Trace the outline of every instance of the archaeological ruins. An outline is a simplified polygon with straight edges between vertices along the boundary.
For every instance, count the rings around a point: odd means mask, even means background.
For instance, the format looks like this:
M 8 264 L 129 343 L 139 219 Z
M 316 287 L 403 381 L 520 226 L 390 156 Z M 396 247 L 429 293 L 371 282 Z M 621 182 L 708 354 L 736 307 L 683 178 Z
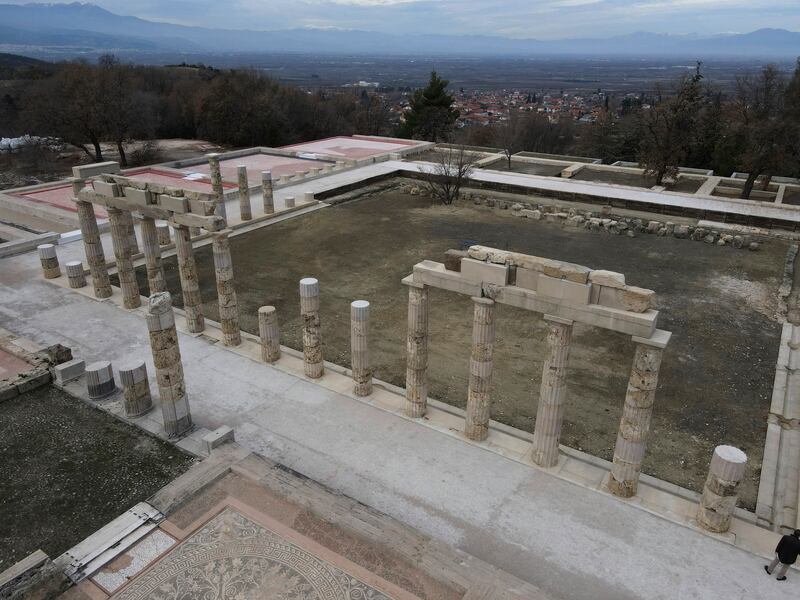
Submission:
M 800 408 L 795 381 L 800 345 L 800 287 L 797 267 L 800 182 L 777 177 L 750 201 L 734 198 L 742 179 L 684 170 L 665 187 L 643 187 L 644 174 L 636 167 L 519 152 L 510 163 L 497 149 L 471 148 L 475 161 L 459 201 L 447 207 L 432 203 L 430 191 L 442 177 L 434 160 L 444 145 L 355 135 L 277 148 L 250 148 L 132 170 L 109 162 L 76 167 L 69 181 L 0 192 L 0 212 L 18 226 L 0 247 L 1 400 L 22 399 L 36 387 L 51 386 L 187 454 L 195 462 L 153 496 L 144 496 L 96 533 L 52 554 L 41 549 L 13 565 L 0 562 L 0 594 L 52 589 L 68 598 L 147 598 L 166 588 L 186 594 L 184 575 L 235 559 L 234 578 L 306 582 L 309 598 L 648 598 L 653 587 L 675 590 L 675 597 L 782 597 L 759 572 L 780 534 L 800 527 Z M 685 566 L 668 559 L 685 551 L 698 557 Z M 639 538 L 658 537 L 656 550 Z

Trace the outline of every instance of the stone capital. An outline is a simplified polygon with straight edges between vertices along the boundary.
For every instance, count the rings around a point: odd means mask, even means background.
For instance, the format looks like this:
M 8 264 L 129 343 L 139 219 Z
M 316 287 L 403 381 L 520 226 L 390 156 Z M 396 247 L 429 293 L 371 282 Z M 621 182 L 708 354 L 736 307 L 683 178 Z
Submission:
M 637 344 L 645 345 L 661 349 L 664 349 L 668 344 L 672 336 L 672 332 L 656 329 L 649 339 L 637 336 L 632 336 L 632 341 Z
M 567 319 L 553 315 L 548 314 L 544 314 L 543 317 L 544 320 L 550 322 L 567 326 L 570 326 L 574 324 L 574 321 L 570 319 Z

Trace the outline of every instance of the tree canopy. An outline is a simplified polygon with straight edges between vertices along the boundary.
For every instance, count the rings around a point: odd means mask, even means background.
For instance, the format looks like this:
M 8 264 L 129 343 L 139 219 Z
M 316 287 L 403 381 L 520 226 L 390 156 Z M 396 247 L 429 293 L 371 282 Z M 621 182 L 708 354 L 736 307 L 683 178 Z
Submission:
M 443 141 L 451 131 L 459 115 L 458 111 L 453 108 L 454 98 L 446 89 L 450 82 L 440 78 L 436 71 L 432 71 L 428 85 L 423 89 L 416 91 L 410 101 L 410 110 L 406 112 L 404 122 L 401 126 L 400 132 L 403 137 L 426 140 L 434 142 Z

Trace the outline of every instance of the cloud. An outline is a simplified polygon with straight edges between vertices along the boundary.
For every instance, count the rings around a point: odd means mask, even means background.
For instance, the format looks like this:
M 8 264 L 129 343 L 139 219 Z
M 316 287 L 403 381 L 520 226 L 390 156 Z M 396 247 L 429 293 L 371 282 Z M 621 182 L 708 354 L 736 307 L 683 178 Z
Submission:
M 182 24 L 224 28 L 265 30 L 312 26 L 317 27 L 367 30 L 399 34 L 440 34 L 503 35 L 522 38 L 604 37 L 640 31 L 710 34 L 729 31 L 751 31 L 765 26 L 800 30 L 800 3 L 796 0 L 421 0 L 224 0 L 93 0 L 100 5 L 115 13 Z M 19 4 L 30 0 L 9 0 Z

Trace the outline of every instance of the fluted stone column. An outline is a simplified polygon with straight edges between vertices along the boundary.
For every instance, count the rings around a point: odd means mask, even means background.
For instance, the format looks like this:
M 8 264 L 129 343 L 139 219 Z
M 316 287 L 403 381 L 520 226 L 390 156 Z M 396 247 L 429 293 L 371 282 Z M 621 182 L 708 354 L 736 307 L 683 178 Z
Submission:
M 569 355 L 573 321 L 547 315 L 543 318 L 549 323 L 548 340 L 549 355 L 544 364 L 537 411 L 532 452 L 532 458 L 535 463 L 543 467 L 554 467 L 558 461 L 560 436 L 562 427 L 566 394 L 566 369 Z
M 354 393 L 358 396 L 367 396 L 372 393 L 372 370 L 370 366 L 368 343 L 370 303 L 364 300 L 356 300 L 351 303 L 351 355 L 352 375 L 354 383 Z
M 211 181 L 213 190 L 216 196 L 216 203 L 215 214 L 221 217 L 227 221 L 227 217 L 224 196 L 224 188 L 223 188 L 220 168 L 219 153 L 211 153 L 206 155 L 209 164 Z
M 473 327 L 468 396 L 466 409 L 465 434 L 468 439 L 479 441 L 484 440 L 488 437 L 490 414 L 493 355 L 495 336 L 494 308 L 495 302 L 489 298 L 473 297 L 474 308 L 473 315 Z
M 249 183 L 247 176 L 247 168 L 243 165 L 239 165 L 237 168 L 240 214 L 241 221 L 252 220 L 252 211 L 250 201 Z
M 108 212 L 111 228 L 112 239 L 118 275 L 123 296 L 124 308 L 131 309 L 141 306 L 141 301 L 133 264 L 131 257 L 130 240 L 127 228 L 127 222 L 124 216 L 124 212 L 118 209 L 109 207 Z
M 237 298 L 235 288 L 229 237 L 231 230 L 226 229 L 212 234 L 213 238 L 212 244 L 218 297 L 220 321 L 223 335 L 223 344 L 227 346 L 237 346 L 241 344 L 241 334 L 239 326 L 239 316 Z
M 68 261 L 65 265 L 70 288 L 78 289 L 87 286 L 83 265 L 81 261 Z
M 55 246 L 52 244 L 42 244 L 36 247 L 38 252 L 42 269 L 43 275 L 45 279 L 53 279 L 61 276 L 61 270 Z
M 152 217 L 143 216 L 141 222 L 140 229 L 142 237 L 143 249 L 146 265 L 148 284 L 151 294 L 159 292 L 166 291 L 166 282 L 162 264 L 161 253 L 155 221 Z
M 116 391 L 116 386 L 114 378 L 112 364 L 108 361 L 98 361 L 87 366 L 85 370 L 88 394 L 90 399 L 100 399 L 110 395 Z
M 261 354 L 263 362 L 272 363 L 277 361 L 281 355 L 279 326 L 275 306 L 261 306 L 258 312 L 260 341 L 261 345 Z
M 301 278 L 299 287 L 300 296 L 301 315 L 303 322 L 304 373 L 311 378 L 318 378 L 322 376 L 324 371 L 323 353 L 321 343 L 320 314 L 319 316 L 320 300 L 319 282 L 317 278 Z
M 428 354 L 428 317 L 429 313 L 428 288 L 424 285 L 411 282 L 405 282 L 409 289 L 407 347 L 406 392 L 406 406 L 405 411 L 408 416 L 416 418 L 424 416 L 427 406 L 428 389 L 427 378 Z
M 262 177 L 262 197 L 264 214 L 272 214 L 275 212 L 274 203 L 274 195 L 272 175 L 270 171 L 264 171 L 261 173 Z
M 171 237 L 170 233 L 169 224 L 165 221 L 156 221 L 156 229 L 158 240 L 159 245 L 162 246 L 169 245 L 171 242 Z
M 140 251 L 135 229 L 135 221 L 133 215 L 130 211 L 123 211 L 123 218 L 125 222 L 125 226 L 129 240 L 129 244 L 132 255 L 140 253 Z
M 202 307 L 202 301 L 196 264 L 193 254 L 193 250 L 189 228 L 185 226 L 175 226 L 175 239 L 177 260 L 182 291 L 184 313 L 188 330 L 193 333 L 203 332 L 204 328 L 204 317 Z
M 132 418 L 140 416 L 149 411 L 152 407 L 152 399 L 145 362 L 140 360 L 131 362 L 122 366 L 119 370 L 120 380 L 123 390 L 123 402 L 126 416 Z
M 669 332 L 659 330 L 649 339 L 633 337 L 636 348 L 613 458 L 609 487 L 611 492 L 622 497 L 633 497 L 636 493 L 649 430 L 662 355 L 671 335 Z
M 93 285 L 95 297 L 102 299 L 112 296 L 112 291 L 105 258 L 93 205 L 88 202 L 78 200 L 78 195 L 85 185 L 84 180 L 72 179 L 73 194 L 75 198 L 80 228 L 84 246 L 85 254 Z
M 701 526 L 713 532 L 720 533 L 728 531 L 736 505 L 738 494 L 738 487 L 744 476 L 747 459 L 746 454 L 736 447 L 721 445 L 715 448 L 699 506 L 697 520 Z
M 189 227 L 189 229 L 191 237 L 196 237 L 201 235 L 202 231 L 200 227 Z
M 188 399 L 186 392 L 178 338 L 170 294 L 165 291 L 150 296 L 148 303 L 147 323 L 151 348 L 156 372 L 156 379 L 160 397 L 165 431 L 169 437 L 177 437 L 192 428 L 192 422 Z

